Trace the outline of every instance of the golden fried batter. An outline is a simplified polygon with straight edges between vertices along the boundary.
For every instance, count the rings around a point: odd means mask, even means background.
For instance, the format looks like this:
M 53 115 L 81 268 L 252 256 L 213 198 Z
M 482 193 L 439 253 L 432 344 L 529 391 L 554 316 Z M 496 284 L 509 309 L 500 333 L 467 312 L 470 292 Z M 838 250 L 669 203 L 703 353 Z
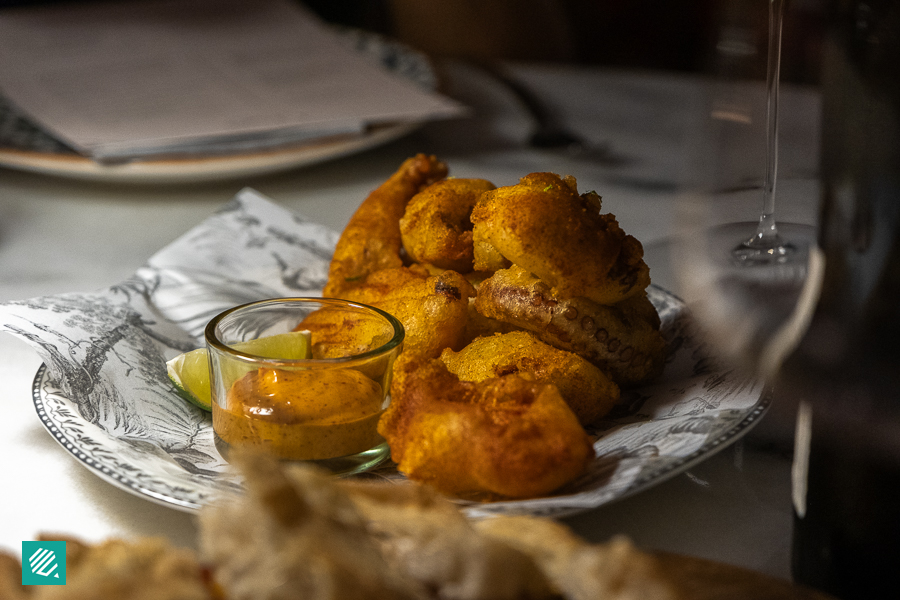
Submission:
M 425 269 L 414 266 L 407 268 L 384 269 L 373 273 L 357 286 L 343 294 L 346 299 L 377 307 L 396 317 L 403 325 L 406 331 L 403 352 L 420 357 L 435 358 L 447 347 L 458 349 L 464 345 L 469 301 L 475 294 L 475 290 L 463 276 L 453 271 L 445 271 L 436 276 L 429 276 Z
M 623 232 L 613 216 L 600 214 L 600 197 L 594 192 L 578 195 L 575 179 L 571 177 L 561 178 L 553 173 L 533 173 L 521 179 L 518 185 L 501 187 L 483 194 L 472 212 L 475 270 L 494 271 L 515 264 L 533 273 L 554 288 L 556 294 L 566 297 L 586 297 L 602 304 L 613 304 L 639 292 L 650 284 L 649 270 L 643 259 L 643 250 L 639 241 Z
M 659 330 L 659 320 L 655 310 L 644 292 L 614 306 L 605 306 L 584 298 L 562 298 L 554 295 L 548 285 L 521 268 L 515 266 L 498 272 L 480 284 L 475 302 L 476 309 L 483 315 L 519 326 L 535 333 L 539 339 L 557 348 L 576 353 L 599 367 L 620 385 L 636 384 L 658 375 L 663 366 L 665 342 Z
M 450 371 L 463 381 L 479 382 L 492 377 L 499 377 L 512 373 L 529 373 L 536 381 L 554 384 L 582 425 L 589 425 L 609 412 L 620 396 L 619 388 L 597 367 L 573 353 L 557 349 L 536 339 L 532 332 L 519 331 L 476 339 L 457 353 L 445 348 L 440 357 Z
M 393 401 L 380 426 L 403 473 L 452 493 L 487 492 L 501 496 L 520 497 L 546 494 L 578 476 L 594 453 L 582 426 L 598 419 L 618 400 L 618 385 L 642 382 L 661 370 L 664 347 L 658 317 L 644 290 L 650 281 L 641 243 L 621 230 L 613 214 L 601 214 L 601 198 L 594 192 L 579 194 L 574 177 L 532 172 L 516 185 L 498 188 L 485 179 L 446 179 L 447 167 L 435 158 L 420 154 L 408 160 L 364 201 L 340 237 L 323 294 L 375 306 L 397 317 L 406 330 L 403 352 L 394 369 Z M 363 349 L 373 342 L 364 324 L 339 322 L 317 314 L 301 326 L 314 332 L 314 353 L 328 355 L 326 339 L 352 338 Z M 442 352 L 455 377 L 437 358 Z
M 473 270 L 473 251 L 471 211 L 481 194 L 496 187 L 490 182 L 482 179 L 454 179 L 441 181 L 429 186 L 414 196 L 407 205 L 405 213 L 399 222 L 403 245 L 408 255 L 417 262 L 430 264 L 443 269 L 451 269 L 465 274 Z
M 464 382 L 449 372 L 440 360 L 416 361 L 403 357 L 395 364 L 391 403 L 379 423 L 378 431 L 389 443 L 392 457 L 401 472 L 411 479 L 427 483 L 441 491 L 454 494 L 485 492 L 512 498 L 534 497 L 549 494 L 582 473 L 594 456 L 591 440 L 553 385 L 534 382 L 515 374 L 476 383 Z
M 399 222 L 410 199 L 427 186 L 447 176 L 447 166 L 432 156 L 419 154 L 414 157 L 407 159 L 393 175 L 370 194 L 350 219 L 337 244 L 330 267 L 328 281 L 322 293 L 327 297 L 346 297 L 345 291 L 356 287 L 371 273 L 381 269 L 401 267 L 403 263 L 400 255 L 401 241 Z
M 357 355 L 382 346 L 390 340 L 391 336 L 385 334 L 383 321 L 369 313 L 361 312 L 350 312 L 345 309 L 325 306 L 309 314 L 294 330 L 310 330 L 312 356 L 317 359 L 334 358 Z
M 514 325 L 484 316 L 475 309 L 475 297 L 469 299 L 469 307 L 463 346 L 466 345 L 479 338 L 515 331 L 519 331 L 522 329 Z

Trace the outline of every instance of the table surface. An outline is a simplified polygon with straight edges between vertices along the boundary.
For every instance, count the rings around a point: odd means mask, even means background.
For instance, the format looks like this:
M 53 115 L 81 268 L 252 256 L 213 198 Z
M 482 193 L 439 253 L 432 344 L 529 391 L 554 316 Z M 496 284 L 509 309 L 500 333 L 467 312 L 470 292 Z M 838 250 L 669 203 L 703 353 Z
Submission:
M 684 145 L 691 128 L 690 107 L 698 98 L 699 80 L 688 76 L 543 65 L 510 64 L 510 71 L 546 101 L 560 118 L 603 151 L 579 156 L 527 148 L 530 118 L 509 90 L 483 72 L 460 64 L 441 65 L 445 92 L 472 107 L 472 116 L 460 121 L 431 123 L 409 136 L 373 150 L 317 165 L 270 176 L 166 186 L 92 183 L 0 168 L 0 302 L 66 292 L 89 292 L 125 280 L 153 254 L 226 203 L 239 190 L 248 185 L 290 209 L 340 231 L 362 199 L 407 157 L 418 152 L 434 153 L 449 164 L 452 176 L 485 178 L 504 186 L 533 171 L 575 175 L 582 190 L 595 189 L 603 196 L 604 210 L 615 213 L 624 229 L 642 241 L 654 283 L 678 292 L 671 241 L 678 189 L 686 164 Z M 775 406 L 745 438 L 691 469 L 630 498 L 564 520 L 583 536 L 596 542 L 624 533 L 642 547 L 711 558 L 788 579 L 791 531 L 790 476 L 791 406 Z M 0 379 L 3 383 L 0 435 L 0 547 L 18 553 L 22 543 L 42 532 L 67 533 L 92 542 L 115 536 L 160 535 L 183 547 L 195 545 L 196 527 L 193 516 L 133 496 L 98 479 L 59 446 L 41 425 L 31 400 L 32 380 L 42 361 L 23 341 L 4 333 L 0 335 Z M 813 223 L 819 104 L 815 89 L 789 88 L 782 93 L 781 173 L 786 201 L 779 209 L 787 220 Z

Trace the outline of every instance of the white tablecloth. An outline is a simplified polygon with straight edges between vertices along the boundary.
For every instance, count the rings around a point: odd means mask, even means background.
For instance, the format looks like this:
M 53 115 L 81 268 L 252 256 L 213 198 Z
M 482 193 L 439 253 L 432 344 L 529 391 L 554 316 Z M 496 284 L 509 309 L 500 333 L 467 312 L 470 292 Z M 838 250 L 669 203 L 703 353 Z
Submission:
M 324 225 L 340 230 L 365 195 L 393 172 L 403 159 L 417 152 L 435 153 L 448 163 L 453 176 L 486 178 L 498 185 L 512 184 L 531 171 L 549 171 L 577 176 L 581 190 L 595 189 L 602 195 L 605 209 L 616 214 L 623 228 L 643 241 L 653 282 L 678 292 L 669 257 L 677 189 L 685 167 L 684 137 L 690 126 L 689 108 L 697 98 L 698 82 L 687 76 L 538 65 L 515 65 L 512 71 L 546 100 L 565 122 L 608 151 L 603 161 L 526 148 L 530 118 L 509 91 L 481 72 L 458 64 L 444 67 L 445 92 L 476 109 L 472 119 L 431 124 L 404 139 L 364 153 L 273 176 L 173 186 L 90 183 L 0 168 L 0 302 L 69 291 L 93 291 L 128 278 L 148 257 L 224 204 L 242 187 L 249 186 Z M 599 541 L 622 532 L 644 547 L 715 559 L 788 578 L 791 533 L 789 407 L 776 407 L 747 438 L 710 459 L 648 491 L 590 512 L 566 519 L 582 536 Z M 64 532 L 93 542 L 112 536 L 161 535 L 180 545 L 194 546 L 196 531 L 193 517 L 131 495 L 97 479 L 54 441 L 36 417 L 30 387 L 41 362 L 27 344 L 0 333 L 0 380 L 4 381 L 0 427 L 0 547 L 19 553 L 22 542 L 41 532 Z M 813 90 L 788 89 L 782 94 L 782 218 L 813 223 L 819 101 Z

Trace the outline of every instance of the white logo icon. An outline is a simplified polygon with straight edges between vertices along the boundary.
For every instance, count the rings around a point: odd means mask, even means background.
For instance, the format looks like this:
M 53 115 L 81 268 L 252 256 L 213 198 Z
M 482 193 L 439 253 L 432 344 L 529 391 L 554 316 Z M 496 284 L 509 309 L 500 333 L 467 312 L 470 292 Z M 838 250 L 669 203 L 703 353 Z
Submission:
M 29 558 L 29 563 L 32 573 L 38 575 L 48 577 L 52 576 L 59 579 L 59 573 L 57 571 L 58 566 L 55 553 L 51 550 L 40 548 Z

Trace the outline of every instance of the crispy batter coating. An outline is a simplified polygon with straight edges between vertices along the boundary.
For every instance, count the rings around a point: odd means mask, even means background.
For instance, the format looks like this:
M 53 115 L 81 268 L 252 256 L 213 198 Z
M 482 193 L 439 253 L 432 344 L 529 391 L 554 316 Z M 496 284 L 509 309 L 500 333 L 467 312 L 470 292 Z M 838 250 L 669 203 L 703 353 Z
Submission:
M 571 177 L 561 178 L 553 173 L 533 173 L 521 179 L 518 185 L 501 187 L 483 194 L 472 212 L 475 269 L 481 271 L 495 271 L 515 264 L 533 273 L 552 286 L 557 294 L 567 297 L 586 297 L 602 304 L 614 304 L 645 289 L 650 284 L 649 269 L 643 259 L 643 249 L 639 241 L 621 230 L 614 216 L 600 213 L 601 205 L 600 198 L 594 191 L 578 195 L 575 179 Z
M 600 369 L 579 356 L 567 351 L 560 350 L 540 341 L 531 333 L 523 331 L 478 338 L 458 352 L 446 348 L 440 357 L 449 370 L 463 381 L 479 382 L 492 377 L 499 377 L 513 373 L 527 373 L 533 376 L 535 381 L 554 384 L 582 425 L 589 425 L 609 412 L 620 396 L 620 389 Z
M 445 271 L 436 276 L 431 276 L 421 267 L 414 266 L 407 268 L 385 269 L 372 273 L 359 286 L 347 291 L 344 298 L 380 308 L 397 318 L 405 327 L 404 353 L 422 357 L 435 358 L 447 347 L 458 349 L 464 345 L 469 301 L 475 294 L 475 290 L 463 276 L 453 271 Z
M 481 194 L 496 187 L 485 179 L 453 179 L 444 180 L 427 187 L 412 198 L 399 222 L 403 245 L 408 255 L 416 262 L 431 264 L 439 268 L 455 270 L 461 273 L 468 273 L 473 270 L 474 254 L 470 214 Z
M 519 326 L 535 333 L 539 339 L 557 348 L 576 353 L 599 367 L 620 385 L 631 385 L 653 378 L 662 371 L 666 344 L 659 330 L 659 318 L 645 292 L 614 306 L 605 306 L 584 298 L 564 298 L 554 295 L 548 285 L 521 268 L 515 267 L 499 271 L 480 285 L 475 302 L 476 309 L 483 315 Z
M 427 483 L 444 492 L 454 494 L 485 492 L 512 498 L 534 497 L 549 494 L 581 474 L 594 456 L 591 440 L 553 385 L 531 381 L 519 375 L 509 375 L 476 383 L 461 381 L 447 370 L 440 360 L 423 361 L 409 360 L 404 356 L 395 364 L 391 404 L 379 422 L 378 431 L 390 444 L 392 458 L 410 479 Z
M 484 316 L 475 309 L 475 297 L 469 299 L 468 314 L 463 345 L 467 345 L 478 338 L 516 331 L 522 330 L 515 325 Z
M 664 346 L 657 316 L 644 291 L 650 280 L 641 244 L 621 230 L 613 214 L 601 214 L 601 198 L 594 192 L 579 194 L 574 177 L 532 172 L 516 185 L 498 188 L 484 179 L 446 179 L 447 167 L 434 157 L 419 155 L 410 159 L 363 202 L 340 239 L 323 294 L 370 304 L 394 315 L 405 327 L 406 335 L 401 363 L 422 365 L 421 374 L 394 367 L 393 405 L 382 420 L 395 460 L 407 475 L 451 493 L 488 492 L 502 496 L 519 497 L 546 494 L 578 475 L 593 452 L 581 426 L 600 419 L 619 398 L 618 386 L 647 380 L 661 370 Z M 371 338 L 363 325 L 332 322 L 317 316 L 307 328 L 314 330 L 314 351 L 326 356 L 326 344 L 315 340 L 316 330 L 334 339 L 348 336 L 367 346 Z M 471 429 L 478 432 L 475 451 L 455 455 L 451 438 Z M 442 354 L 464 382 L 431 361 Z M 551 468 L 540 461 L 541 452 L 564 466 Z M 565 444 L 555 436 L 565 429 L 574 435 Z M 542 388 L 533 378 L 554 382 Z M 519 477 L 530 469 L 531 483 Z M 540 414 L 550 418 L 546 424 L 537 422 Z M 430 373 L 437 379 L 428 382 L 422 374 Z M 525 378 L 503 376 L 516 371 Z M 469 343 L 472 348 L 455 357 Z M 522 331 L 532 331 L 540 342 Z
M 312 357 L 317 358 L 336 358 L 357 355 L 384 345 L 391 339 L 384 331 L 383 321 L 367 313 L 362 312 L 352 313 L 344 309 L 325 306 L 309 314 L 294 330 L 310 330 Z
M 427 186 L 447 176 L 447 166 L 432 156 L 420 155 L 407 159 L 393 175 L 370 194 L 350 219 L 337 244 L 330 267 L 328 281 L 322 293 L 327 297 L 346 297 L 346 291 L 359 285 L 370 274 L 380 269 L 401 267 L 403 263 L 400 253 L 401 241 L 399 222 L 410 199 Z

